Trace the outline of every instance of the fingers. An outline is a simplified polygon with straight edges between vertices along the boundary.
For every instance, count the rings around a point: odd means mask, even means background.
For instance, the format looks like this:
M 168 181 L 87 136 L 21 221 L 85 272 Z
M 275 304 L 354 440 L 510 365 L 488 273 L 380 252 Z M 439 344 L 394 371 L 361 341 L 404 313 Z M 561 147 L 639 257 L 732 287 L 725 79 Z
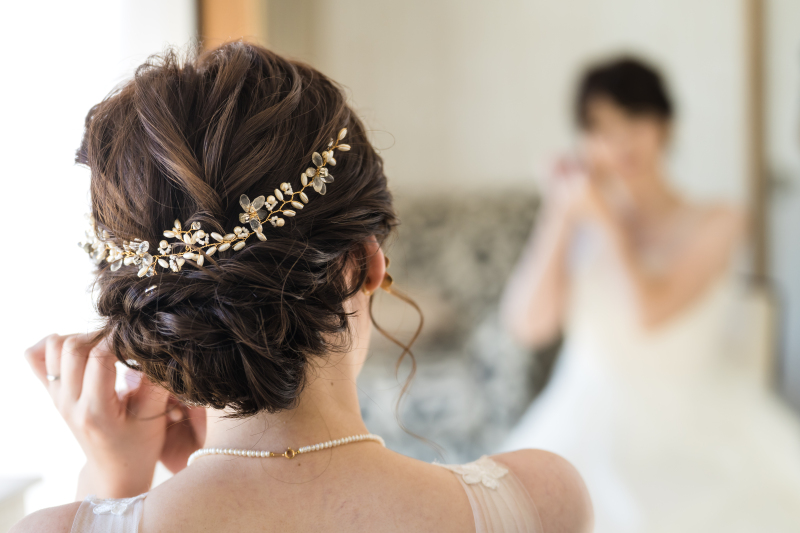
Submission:
M 63 345 L 67 336 L 51 335 L 46 339 L 45 348 L 45 365 L 46 373 L 45 378 L 47 382 L 46 384 L 51 393 L 60 385 L 56 382 L 60 379 L 61 371 L 61 354 Z M 52 376 L 54 380 L 48 379 L 48 376 Z
M 91 350 L 94 345 L 94 334 L 80 334 L 67 337 L 60 352 L 61 366 L 60 377 L 62 399 L 71 402 L 75 402 L 79 399 L 83 385 L 85 371 Z M 51 368 L 48 363 L 48 372 Z
M 127 397 L 127 403 L 128 415 L 136 418 L 145 419 L 165 415 L 167 408 L 167 403 L 170 395 L 165 389 L 152 383 L 147 377 L 142 376 L 141 383 L 136 391 Z
M 185 420 L 186 418 L 184 411 L 179 404 L 169 401 L 167 405 L 167 411 L 166 415 L 170 423 L 177 423 Z
M 189 456 L 203 445 L 205 438 L 206 417 L 205 408 L 183 406 L 177 399 L 171 397 L 168 404 L 169 412 L 175 414 L 167 424 L 166 437 L 160 459 L 171 472 L 176 473 L 185 468 Z
M 123 387 L 117 390 L 117 394 L 122 401 L 126 396 L 135 392 L 141 384 L 142 378 L 142 373 L 128 367 L 124 367 L 123 374 Z
M 91 349 L 87 357 L 80 397 L 89 407 L 92 411 L 98 414 L 118 414 L 121 406 L 115 389 L 116 375 L 116 357 L 110 350 L 105 338 Z
M 43 338 L 35 344 L 27 349 L 24 354 L 27 361 L 31 367 L 36 377 L 46 386 L 48 385 L 46 363 L 45 359 L 47 343 L 51 337 L 59 337 L 56 333 Z

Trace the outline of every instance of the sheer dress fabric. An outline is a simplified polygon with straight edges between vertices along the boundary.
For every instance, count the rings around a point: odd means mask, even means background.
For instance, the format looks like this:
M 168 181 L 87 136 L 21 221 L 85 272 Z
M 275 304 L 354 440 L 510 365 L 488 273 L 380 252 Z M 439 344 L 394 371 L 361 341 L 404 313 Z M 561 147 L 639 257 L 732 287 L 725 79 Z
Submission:
M 455 473 L 467 494 L 474 516 L 476 533 L 541 533 L 543 530 L 537 510 L 531 497 L 517 477 L 504 466 L 487 456 L 483 456 L 476 461 L 462 465 L 440 465 Z
M 472 463 L 460 465 L 438 465 L 453 472 L 458 478 L 467 494 L 474 516 L 476 533 L 539 533 L 543 531 L 535 505 L 524 487 L 514 474 L 505 467 L 485 455 Z M 91 495 L 82 502 L 72 526 L 71 533 L 137 533 L 143 510 L 143 504 L 146 493 L 132 498 L 122 499 L 98 499 Z
M 143 509 L 143 504 L 146 493 L 132 498 L 120 499 L 99 499 L 92 495 L 83 500 L 75 516 L 71 532 L 90 533 L 137 533 Z

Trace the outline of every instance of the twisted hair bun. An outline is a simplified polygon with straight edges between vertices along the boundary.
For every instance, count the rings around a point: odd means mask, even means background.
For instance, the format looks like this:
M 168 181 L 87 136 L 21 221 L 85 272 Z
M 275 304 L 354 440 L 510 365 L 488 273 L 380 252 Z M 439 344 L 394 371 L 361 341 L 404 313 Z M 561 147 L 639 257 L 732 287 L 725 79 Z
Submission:
M 304 385 L 310 360 L 348 346 L 348 315 L 343 305 L 364 282 L 366 271 L 363 243 L 374 235 L 381 243 L 397 223 L 381 160 L 367 140 L 362 122 L 351 112 L 339 87 L 318 71 L 254 45 L 238 42 L 183 59 L 172 50 L 139 66 L 134 77 L 90 110 L 77 160 L 91 169 L 92 212 L 99 228 L 107 231 L 116 243 L 137 238 L 157 243 L 176 217 L 186 225 L 199 221 L 207 232 L 229 233 L 238 222 L 240 196 L 268 194 L 283 182 L 295 183 L 315 152 L 320 150 L 346 126 L 351 150 L 340 157 L 335 168 L 336 183 L 280 228 L 265 227 L 266 242 L 251 240 L 243 250 L 219 252 L 202 267 L 186 267 L 178 273 L 166 272 L 140 279 L 133 268 L 111 271 L 106 263 L 98 269 L 98 311 L 105 321 L 103 330 L 119 359 L 132 365 L 188 403 L 232 410 L 233 416 L 248 416 L 264 410 L 272 412 L 293 407 Z

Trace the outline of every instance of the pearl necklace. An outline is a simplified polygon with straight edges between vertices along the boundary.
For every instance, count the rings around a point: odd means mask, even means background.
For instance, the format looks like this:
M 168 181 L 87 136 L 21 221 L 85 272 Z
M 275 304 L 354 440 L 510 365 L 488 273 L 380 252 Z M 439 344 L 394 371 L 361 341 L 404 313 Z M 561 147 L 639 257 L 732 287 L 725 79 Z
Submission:
M 385 447 L 385 442 L 383 438 L 374 434 L 361 434 L 328 441 L 313 445 L 305 446 L 295 450 L 290 447 L 283 453 L 278 453 L 274 452 L 228 448 L 203 448 L 198 450 L 191 454 L 187 462 L 187 466 L 191 465 L 194 460 L 200 457 L 210 455 L 226 455 L 253 458 L 284 457 L 290 459 L 300 454 L 312 452 L 335 447 L 355 442 L 366 441 L 374 441 L 379 443 Z

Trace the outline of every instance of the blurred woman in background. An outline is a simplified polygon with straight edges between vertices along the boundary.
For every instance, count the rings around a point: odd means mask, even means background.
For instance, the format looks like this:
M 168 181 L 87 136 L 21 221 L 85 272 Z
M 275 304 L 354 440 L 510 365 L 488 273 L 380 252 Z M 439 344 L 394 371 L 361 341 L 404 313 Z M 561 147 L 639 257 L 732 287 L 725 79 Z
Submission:
M 724 347 L 725 325 L 736 293 L 731 261 L 744 236 L 744 215 L 739 208 L 721 203 L 702 204 L 689 201 L 669 185 L 665 163 L 672 128 L 673 105 L 658 72 L 638 60 L 625 58 L 591 68 L 580 82 L 575 115 L 583 136 L 580 157 L 562 159 L 555 167 L 538 224 L 507 287 L 503 303 L 505 318 L 517 339 L 534 348 L 552 342 L 563 330 L 567 338 L 550 383 L 508 438 L 505 449 L 534 446 L 561 453 L 582 472 L 595 504 L 597 531 L 797 531 L 800 526 L 800 435 L 791 416 L 733 361 Z

